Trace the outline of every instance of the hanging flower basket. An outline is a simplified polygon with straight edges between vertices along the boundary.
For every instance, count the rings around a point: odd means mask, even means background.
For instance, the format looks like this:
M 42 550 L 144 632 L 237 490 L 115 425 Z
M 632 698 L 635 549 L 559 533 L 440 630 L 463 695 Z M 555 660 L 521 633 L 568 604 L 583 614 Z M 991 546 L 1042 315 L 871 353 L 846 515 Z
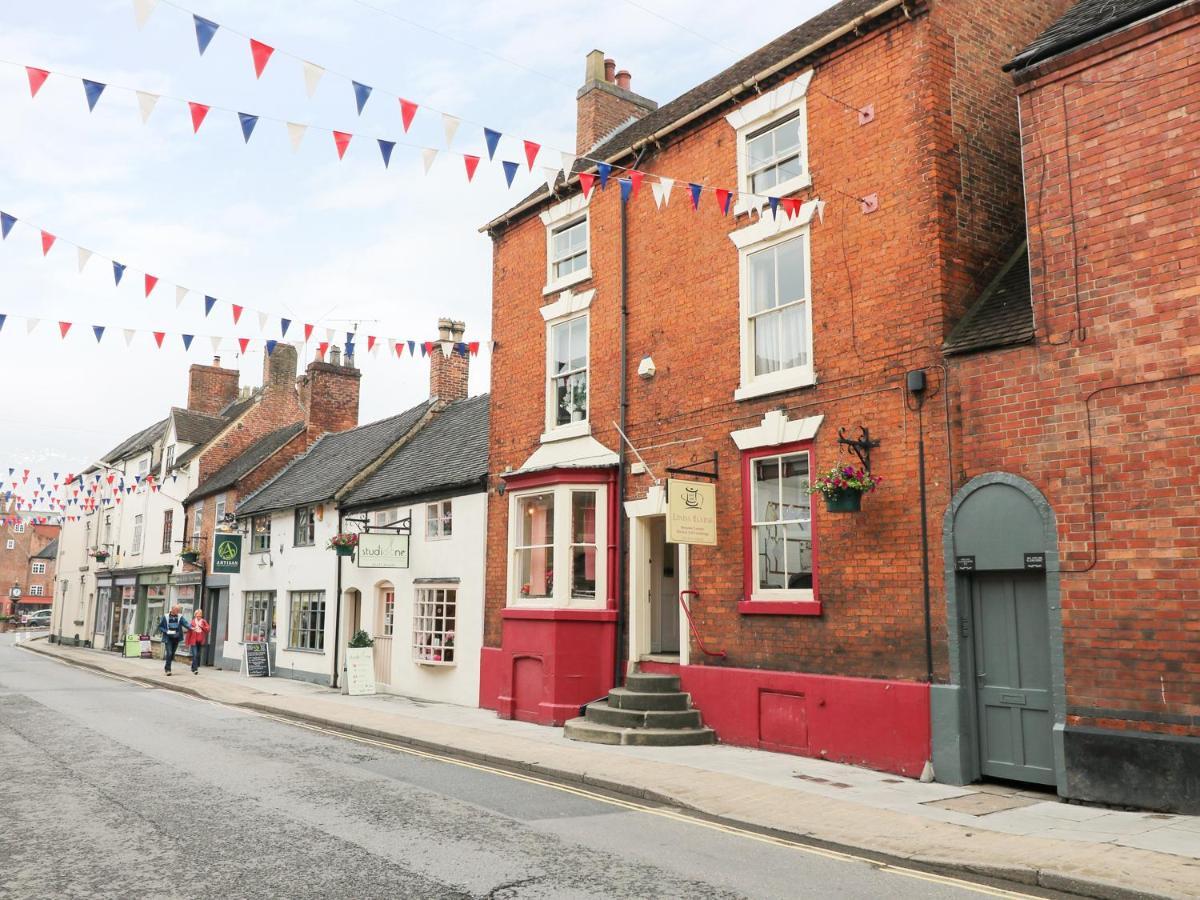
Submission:
M 342 533 L 333 536 L 330 540 L 328 546 L 336 551 L 337 555 L 343 557 L 348 557 L 353 555 L 359 541 L 359 535 L 356 533 Z
M 188 547 L 184 547 L 179 554 L 181 560 L 186 563 L 191 564 L 197 563 L 199 556 L 199 549 Z
M 821 493 L 825 499 L 827 512 L 860 512 L 862 494 L 873 492 L 883 480 L 882 476 L 875 476 L 861 468 L 849 466 L 839 466 L 817 475 L 807 489 L 810 494 Z
M 108 560 L 110 554 L 104 550 L 95 550 L 91 555 L 98 563 L 102 563 Z

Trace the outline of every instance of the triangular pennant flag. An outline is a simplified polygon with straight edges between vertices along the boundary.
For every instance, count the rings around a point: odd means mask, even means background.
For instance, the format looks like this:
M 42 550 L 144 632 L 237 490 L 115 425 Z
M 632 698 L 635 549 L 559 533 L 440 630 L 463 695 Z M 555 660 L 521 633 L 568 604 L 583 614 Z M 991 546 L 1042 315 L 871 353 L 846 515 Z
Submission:
M 187 288 L 180 286 L 176 286 L 176 305 L 178 310 L 189 292 Z
M 609 178 L 611 174 L 612 166 L 607 163 L 601 162 L 597 164 L 597 173 L 599 178 L 599 182 L 601 190 L 605 189 Z
M 632 195 L 632 180 L 627 178 L 618 178 L 618 182 L 620 191 L 620 196 L 622 203 L 628 202 L 628 201 Z
M 353 135 L 351 134 L 338 131 L 332 131 L 338 155 L 339 160 L 343 159 L 347 148 Z
M 159 280 L 158 277 L 148 274 L 144 274 L 144 287 L 145 297 L 148 298 Z
M 268 339 L 265 343 L 266 351 L 269 357 L 273 352 L 278 343 L 277 341 L 272 339 Z
M 194 133 L 197 133 L 206 116 L 209 111 L 210 107 L 206 105 L 195 102 L 189 101 L 188 105 L 193 126 Z
M 799 213 L 801 205 L 800 198 L 786 198 L 781 201 L 781 205 L 789 220 Z
M 245 354 L 247 350 L 249 342 L 249 338 L 239 338 L 238 343 L 242 354 Z
M 243 311 L 243 307 L 235 304 L 231 304 L 233 323 L 237 324 Z
M 65 339 L 66 336 L 72 326 L 72 322 L 60 321 L 59 326 L 61 337 Z
M 25 66 L 30 87 L 31 97 L 35 97 L 47 79 L 50 73 L 49 71 L 33 67 Z
M 702 190 L 702 185 L 695 183 L 689 183 L 688 186 L 690 193 L 693 210 L 697 210 Z
M 326 353 L 329 347 L 330 342 L 326 341 L 321 341 L 318 345 L 318 357 L 323 360 Z
M 105 326 L 93 325 L 92 327 L 94 332 L 97 343 L 100 343 L 101 340 L 105 331 Z
M 258 121 L 259 116 L 240 112 L 239 111 L 238 115 L 245 143 L 248 143 Z
M 430 341 L 422 343 L 422 356 L 426 356 L 431 355 L 435 346 L 435 342 Z
M 628 176 L 631 182 L 632 188 L 632 196 L 635 200 L 639 191 L 645 174 L 637 170 L 629 170 Z
M 404 132 L 407 133 L 418 109 L 418 105 L 410 101 L 403 98 L 399 98 L 399 103 L 401 108 L 402 124 Z
M 194 335 L 188 334 L 182 334 L 181 336 L 185 351 L 189 350 L 192 342 L 194 338 Z
M 314 95 L 318 85 L 325 71 L 324 67 L 306 61 L 302 63 L 307 96 L 311 99 Z
M 549 166 L 543 166 L 544 180 L 549 192 L 553 193 L 557 182 L 560 170 L 557 168 Z
M 219 336 L 210 336 L 210 342 L 213 353 L 218 354 L 223 338 Z
M 142 28 L 148 20 L 154 9 L 157 4 L 158 0 L 133 0 L 135 19 L 138 27 Z
M 286 337 L 287 332 L 291 324 L 291 320 L 286 318 L 281 318 L 281 337 Z
M 442 120 L 447 149 L 451 146 L 454 137 L 458 129 L 460 123 L 459 119 L 446 113 L 442 113 Z
M 582 188 L 583 196 L 587 199 L 592 189 L 596 179 L 596 175 L 589 173 L 579 173 L 579 180 Z
M 165 336 L 165 332 L 159 331 L 154 331 L 153 334 L 155 340 L 158 347 L 161 349 Z
M 507 186 L 511 188 L 514 178 L 519 168 L 519 164 L 511 161 L 502 161 L 502 165 L 507 183 Z
M 251 38 L 249 42 L 256 75 L 260 79 L 266 65 L 275 49 L 261 42 Z
M 780 201 L 779 197 L 768 197 L 768 204 L 774 219 L 776 217 Z
M 6 239 L 11 231 L 13 226 L 18 219 L 4 212 L 0 212 L 0 239 Z
M 297 151 L 306 132 L 307 128 L 306 124 L 288 122 L 286 125 L 292 146 L 293 152 Z
M 565 151 L 561 153 L 561 167 L 565 179 L 569 179 L 573 172 L 577 157 Z
M 483 127 L 485 142 L 487 148 L 489 161 L 493 159 L 499 141 L 501 137 L 501 133 L 487 127 Z
M 403 350 L 403 344 L 393 339 L 389 338 L 387 340 L 389 347 L 389 356 L 393 355 L 400 356 Z
M 136 93 L 143 125 L 147 122 L 154 109 L 159 98 L 159 96 L 151 93 L 138 90 Z
M 43 251 L 43 255 L 46 256 L 54 244 L 56 239 L 56 236 L 44 230 L 41 230 L 41 243 Z
M 258 314 L 258 317 L 260 325 L 260 331 L 265 332 L 268 324 L 269 318 L 268 314 L 260 311 Z
M 454 353 L 455 353 L 463 357 L 467 357 L 467 347 L 466 343 L 460 342 L 456 342 L 454 345 Z
M 652 185 L 652 189 L 656 203 L 660 209 L 668 206 L 670 194 L 674 184 L 674 180 L 670 178 L 659 176 L 656 183 Z
M 409 352 L 410 356 L 415 354 L 416 342 L 411 340 L 406 342 Z
M 386 169 L 390 164 L 390 159 L 395 146 L 397 142 L 377 139 Z
M 714 191 L 716 200 L 721 210 L 723 215 L 727 215 L 729 210 L 732 194 L 728 189 L 717 189 Z
M 438 154 L 438 150 L 431 148 L 422 148 L 422 156 L 424 171 L 427 176 Z
M 131 346 L 133 340 L 136 334 L 136 331 L 132 329 L 123 329 L 123 335 L 127 347 Z
M 480 161 L 480 157 L 467 154 L 464 154 L 463 157 L 467 175 L 468 183 L 472 180 L 475 172 Z
M 540 145 L 535 142 L 528 140 L 524 140 L 523 144 L 528 166 L 528 170 L 531 172 L 540 149 Z
M 7 314 L 0 314 L 0 331 L 2 329 L 7 317 Z
M 352 84 L 355 96 L 358 114 L 361 114 L 373 90 L 370 86 L 352 80 Z
M 825 201 L 819 199 L 815 201 L 815 208 L 814 206 L 815 213 L 821 223 L 823 224 L 823 211 L 825 207 Z
M 203 55 L 220 26 L 216 23 L 197 15 L 193 14 L 195 28 L 198 46 L 200 55 Z
M 105 88 L 106 84 L 86 79 L 81 79 L 90 111 L 93 111 Z
M 218 300 L 214 297 L 206 295 L 204 296 L 205 317 L 207 317 Z
M 477 341 L 467 343 L 468 352 L 472 356 L 477 356 L 479 351 L 480 345 L 481 344 Z
M 376 342 L 376 338 L 372 335 L 368 335 L 367 340 L 367 349 L 369 353 L 373 351 L 375 347 Z
M 454 346 L 453 342 L 447 341 L 440 341 L 440 347 L 443 354 L 443 358 L 447 358 L 450 356 Z
M 304 326 L 304 338 L 306 342 L 311 336 L 314 329 L 314 325 L 306 323 Z

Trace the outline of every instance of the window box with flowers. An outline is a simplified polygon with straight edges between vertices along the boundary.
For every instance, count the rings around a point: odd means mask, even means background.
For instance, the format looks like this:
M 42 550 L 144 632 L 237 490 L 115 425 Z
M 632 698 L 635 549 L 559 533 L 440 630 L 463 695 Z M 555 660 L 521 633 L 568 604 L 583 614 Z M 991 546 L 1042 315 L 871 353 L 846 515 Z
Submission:
M 838 466 L 816 476 L 807 489 L 810 494 L 820 493 L 825 498 L 827 512 L 859 512 L 861 508 L 861 499 L 863 494 L 873 492 L 883 480 L 882 476 L 875 476 L 863 469 L 850 466 Z
M 200 552 L 197 547 L 189 545 L 184 545 L 179 554 L 180 559 L 185 563 L 194 564 L 199 560 Z
M 107 550 L 97 548 L 90 553 L 89 555 L 99 563 L 103 563 L 107 561 L 110 555 Z
M 341 557 L 348 557 L 353 555 L 359 541 L 359 535 L 356 533 L 340 533 L 333 536 L 329 542 L 328 547 L 336 551 L 337 555 Z

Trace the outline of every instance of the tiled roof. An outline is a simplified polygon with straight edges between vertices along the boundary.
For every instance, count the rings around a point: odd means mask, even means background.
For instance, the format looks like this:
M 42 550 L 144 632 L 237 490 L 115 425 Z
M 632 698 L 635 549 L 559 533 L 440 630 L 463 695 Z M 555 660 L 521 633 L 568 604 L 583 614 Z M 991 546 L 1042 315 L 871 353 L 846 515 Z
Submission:
M 273 479 L 237 506 L 237 514 L 242 515 L 290 508 L 301 504 L 321 502 L 330 499 L 369 464 L 375 461 L 422 420 L 433 404 L 431 399 L 396 416 L 345 431 L 325 434 L 315 442 L 305 454 L 295 459 Z
M 1036 39 L 1013 58 L 1004 68 L 1008 70 L 1019 70 L 1111 33 L 1166 9 L 1180 5 L 1187 0 L 1081 0 Z
M 614 158 L 641 140 L 695 112 L 707 104 L 738 88 L 766 69 L 778 64 L 839 28 L 853 22 L 879 5 L 880 0 L 843 0 L 775 39 L 714 76 L 625 127 L 586 153 L 588 158 L 603 160 Z M 514 210 L 531 201 L 549 194 L 548 188 L 542 186 L 518 203 Z M 595 164 L 581 159 L 576 164 L 574 172 L 585 171 Z
M 487 473 L 489 414 L 489 395 L 484 395 L 454 403 L 439 413 L 364 481 L 353 489 L 342 501 L 342 506 L 354 506 L 418 496 L 480 483 Z
M 212 416 L 181 408 L 173 408 L 172 415 L 175 425 L 176 439 L 182 442 L 195 445 L 204 443 L 217 433 L 227 422 L 222 416 Z
M 33 559 L 56 559 L 59 539 L 57 537 L 52 540 L 41 550 L 37 553 L 33 555 Z
M 243 477 L 283 447 L 291 440 L 306 429 L 303 422 L 298 422 L 280 429 L 267 435 L 252 445 L 212 475 L 197 487 L 184 502 L 188 503 L 233 487 Z
M 1002 346 L 1026 343 L 1034 338 L 1034 330 L 1027 242 L 1022 242 L 1020 246 L 1006 262 L 951 333 L 944 346 L 946 354 L 971 352 Z
M 168 420 L 163 419 L 127 438 L 106 454 L 100 459 L 105 463 L 112 463 L 149 449 L 162 437 L 165 432 Z

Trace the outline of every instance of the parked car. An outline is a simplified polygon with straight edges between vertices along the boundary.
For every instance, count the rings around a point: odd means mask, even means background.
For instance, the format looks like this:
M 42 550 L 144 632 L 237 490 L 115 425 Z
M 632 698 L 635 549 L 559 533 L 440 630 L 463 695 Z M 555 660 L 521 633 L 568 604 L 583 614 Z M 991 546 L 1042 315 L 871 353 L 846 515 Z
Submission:
M 51 616 L 51 609 L 43 609 L 26 614 L 22 616 L 22 624 L 34 627 L 49 627 Z

